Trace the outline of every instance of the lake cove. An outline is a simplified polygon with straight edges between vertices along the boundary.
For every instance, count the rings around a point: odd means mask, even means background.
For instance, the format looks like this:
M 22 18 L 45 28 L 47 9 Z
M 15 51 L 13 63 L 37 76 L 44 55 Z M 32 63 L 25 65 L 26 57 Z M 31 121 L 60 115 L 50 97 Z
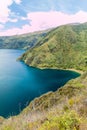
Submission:
M 16 50 L 4 49 L 0 49 L 0 116 L 7 117 L 9 116 L 18 114 L 20 111 L 28 105 L 30 101 L 37 97 L 41 96 L 41 95 L 50 91 L 55 91 L 60 87 L 64 85 L 69 80 L 77 77 L 81 75 L 80 74 L 73 71 L 65 70 L 47 69 L 45 69 L 43 70 L 27 66 L 23 62 L 17 61 L 15 60 L 25 51 L 21 50 Z

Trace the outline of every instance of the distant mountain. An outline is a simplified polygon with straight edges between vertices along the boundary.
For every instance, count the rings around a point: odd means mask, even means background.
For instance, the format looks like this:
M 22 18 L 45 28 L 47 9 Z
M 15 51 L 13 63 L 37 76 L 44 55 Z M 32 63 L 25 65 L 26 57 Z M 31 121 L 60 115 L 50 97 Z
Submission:
M 41 39 L 33 48 L 29 50 L 20 57 L 20 59 L 24 61 L 27 64 L 31 66 L 42 68 L 62 68 L 64 69 L 69 68 L 73 68 L 81 70 L 86 70 L 87 68 L 87 23 L 83 23 L 85 24 L 79 24 L 71 25 L 71 24 L 58 27 L 48 32 L 46 36 Z
M 10 36 L 0 37 L 0 49 L 28 49 L 34 46 L 39 40 L 45 36 L 47 35 L 45 34 L 49 31 L 47 30 L 45 31 L 41 31 L 27 34 L 21 35 Z

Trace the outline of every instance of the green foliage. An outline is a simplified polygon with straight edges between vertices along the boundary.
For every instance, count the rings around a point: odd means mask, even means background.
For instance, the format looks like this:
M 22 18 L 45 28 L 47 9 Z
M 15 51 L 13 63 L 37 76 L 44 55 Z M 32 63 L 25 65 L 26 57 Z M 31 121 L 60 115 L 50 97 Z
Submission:
M 20 113 L 20 115 L 6 119 L 0 118 L 0 130 L 87 130 L 87 72 L 83 73 L 79 78 L 68 82 L 65 86 L 58 89 L 58 91 L 54 92 L 50 92 L 40 97 L 35 99 L 23 110 L 24 111 Z M 37 42 L 37 45 L 35 40 L 35 46 L 22 55 L 21 60 L 25 61 L 26 64 L 31 65 L 36 67 L 45 68 L 49 67 L 50 68 L 64 68 L 64 69 L 68 68 L 72 68 L 87 71 L 87 23 L 84 24 L 76 25 L 68 25 L 59 27 L 54 29 L 49 32 L 48 32 L 46 36 L 39 37 L 39 42 Z M 3 39 L 0 39 L 0 47 L 4 45 L 2 43 Z
M 75 101 L 75 99 L 71 98 L 71 100 L 70 98 L 68 102 L 71 107 L 74 105 Z
M 0 37 L 0 49 L 29 49 L 33 47 L 38 41 L 39 43 L 40 38 L 41 39 L 46 35 L 47 31 L 42 31 L 44 32 L 31 33 L 22 35 L 18 35 L 5 37 Z
M 86 34 L 87 30 L 87 26 L 83 24 L 79 24 L 81 25 L 68 25 L 62 26 L 52 30 L 42 39 L 38 42 L 37 43 L 33 48 L 25 53 L 25 56 L 22 56 L 20 59 L 25 61 L 25 63 L 31 66 L 33 66 L 41 68 L 64 68 L 62 69 L 70 68 L 74 68 L 76 69 L 85 71 L 87 68 L 87 38 Z M 86 26 L 86 28 L 83 27 Z
M 48 121 L 46 121 L 44 122 L 39 130 L 79 130 L 79 127 L 81 120 L 75 112 L 73 111 L 69 112 L 69 111 L 66 113 L 65 113 L 62 115 L 58 117 L 57 116 L 49 118 Z

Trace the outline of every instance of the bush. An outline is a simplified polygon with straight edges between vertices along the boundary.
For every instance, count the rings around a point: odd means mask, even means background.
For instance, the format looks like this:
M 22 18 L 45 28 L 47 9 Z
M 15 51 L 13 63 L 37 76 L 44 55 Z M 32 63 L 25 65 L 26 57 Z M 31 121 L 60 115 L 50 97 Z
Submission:
M 65 113 L 64 114 L 64 115 L 53 117 L 49 118 L 48 120 L 43 123 L 39 130 L 79 130 L 80 123 L 81 121 L 77 114 L 73 111 L 69 112 L 69 111 Z

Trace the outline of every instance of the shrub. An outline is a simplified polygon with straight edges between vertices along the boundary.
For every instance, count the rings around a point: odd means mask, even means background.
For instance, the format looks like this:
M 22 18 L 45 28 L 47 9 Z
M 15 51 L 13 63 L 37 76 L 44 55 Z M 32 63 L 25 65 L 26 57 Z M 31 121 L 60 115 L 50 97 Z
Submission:
M 77 114 L 73 111 L 69 112 L 69 111 L 65 113 L 64 114 L 64 115 L 53 117 L 49 118 L 48 121 L 44 122 L 40 128 L 39 130 L 79 130 L 79 128 L 81 120 Z

